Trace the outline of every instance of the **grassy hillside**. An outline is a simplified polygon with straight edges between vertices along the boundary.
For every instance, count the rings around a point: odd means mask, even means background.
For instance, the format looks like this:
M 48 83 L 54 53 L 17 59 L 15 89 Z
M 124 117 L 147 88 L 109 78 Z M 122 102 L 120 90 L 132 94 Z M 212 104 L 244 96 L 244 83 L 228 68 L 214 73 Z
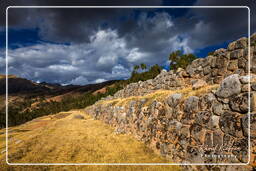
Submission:
M 133 138 L 132 136 L 123 134 L 114 134 L 114 129 L 98 120 L 93 120 L 90 116 L 79 110 L 72 110 L 74 111 L 64 112 L 58 114 L 41 117 L 22 125 L 10 128 L 9 141 L 9 162 L 13 162 L 17 163 L 28 162 L 40 163 L 41 162 L 49 163 L 51 162 L 68 163 L 72 162 L 77 163 L 81 162 L 86 163 L 150 163 L 154 162 L 159 163 L 164 163 L 169 162 L 156 154 L 142 143 Z M 1 152 L 0 156 L 1 166 L 4 170 L 15 168 L 18 170 L 25 167 L 19 166 L 14 167 L 4 164 L 5 154 L 5 139 L 3 128 L 0 132 L 0 148 Z M 138 166 L 132 167 L 118 166 L 115 168 L 123 168 L 129 170 L 135 169 L 144 170 L 179 170 L 179 168 L 175 166 L 158 166 L 154 167 L 144 166 L 142 167 Z M 101 166 L 93 167 L 95 166 L 85 167 L 81 166 L 76 169 L 81 170 L 96 168 L 95 170 L 110 170 L 114 168 L 114 166 L 108 167 Z M 71 167 L 44 167 L 36 166 L 29 168 L 40 170 L 59 170 Z M 25 170 L 30 170 L 27 166 Z
M 115 81 L 109 81 L 97 84 L 93 84 L 82 86 L 71 86 L 73 85 L 63 86 L 55 85 L 44 83 L 40 84 L 34 83 L 28 80 L 20 78 L 11 78 L 13 79 L 11 87 L 9 83 L 9 89 L 11 89 L 13 93 L 11 94 L 14 100 L 16 96 L 20 99 L 12 102 L 14 103 L 9 102 L 8 115 L 9 126 L 13 126 L 21 124 L 38 117 L 46 115 L 53 114 L 63 111 L 68 111 L 72 109 L 81 109 L 93 104 L 97 101 L 104 97 L 115 94 L 119 90 L 123 88 L 128 84 L 134 82 L 143 81 L 154 78 L 160 73 L 161 69 L 158 65 L 154 65 L 147 71 L 142 72 L 138 72 L 134 71 L 129 79 L 125 80 Z M 5 108 L 0 108 L 0 128 L 5 127 Z M 0 93 L 1 91 L 5 92 L 5 79 L 0 82 Z M 15 84 L 15 80 L 20 82 Z M 32 91 L 32 93 L 29 93 L 28 89 Z M 20 88 L 20 84 L 22 85 Z

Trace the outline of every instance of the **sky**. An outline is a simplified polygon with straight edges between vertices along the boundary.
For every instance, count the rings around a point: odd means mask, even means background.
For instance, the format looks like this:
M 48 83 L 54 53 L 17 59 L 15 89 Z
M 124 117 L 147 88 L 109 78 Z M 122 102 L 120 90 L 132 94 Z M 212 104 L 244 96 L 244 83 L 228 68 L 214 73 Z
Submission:
M 134 65 L 144 63 L 150 66 L 156 64 L 168 69 L 168 57 L 170 53 L 176 50 L 181 50 L 185 53 L 192 53 L 200 57 L 206 57 L 207 53 L 215 50 L 219 48 L 226 48 L 228 43 L 248 34 L 248 10 L 245 8 L 224 8 L 220 9 L 214 8 L 181 8 L 177 9 L 171 8 L 107 8 L 18 8 L 8 8 L 8 68 L 9 74 L 13 74 L 37 82 L 46 82 L 53 83 L 82 85 L 102 82 L 108 80 L 127 79 L 130 75 Z M 158 0 L 149 0 L 145 1 L 135 0 L 126 1 L 78 0 L 71 1 L 49 0 L 42 1 L 36 0 L 18 0 L 14 1 L 6 0 L 0 6 L 1 11 L 0 20 L 0 38 L 2 43 L 0 45 L 0 73 L 5 74 L 5 11 L 6 7 L 12 5 L 34 5 L 39 6 L 44 5 L 51 6 L 82 5 L 86 6 L 91 5 L 114 6 L 116 5 L 129 6 L 164 6 L 195 5 L 199 6 L 204 5 L 245 5 L 251 7 L 251 33 L 255 32 L 256 24 L 256 1 L 243 0 L 243 1 L 238 0 L 234 2 L 230 0 L 223 0 L 217 3 L 213 0 L 174 1 Z

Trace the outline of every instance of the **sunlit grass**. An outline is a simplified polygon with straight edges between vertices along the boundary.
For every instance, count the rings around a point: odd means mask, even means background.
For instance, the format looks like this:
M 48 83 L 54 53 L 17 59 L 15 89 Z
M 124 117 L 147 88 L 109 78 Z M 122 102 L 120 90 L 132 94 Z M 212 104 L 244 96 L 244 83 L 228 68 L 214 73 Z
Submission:
M 22 163 L 50 163 L 54 162 L 59 163 L 166 163 L 170 161 L 156 154 L 142 142 L 138 141 L 130 135 L 124 134 L 115 134 L 113 128 L 99 120 L 93 120 L 89 115 L 85 114 L 81 111 L 72 111 L 65 115 L 62 112 L 57 118 L 52 115 L 42 117 L 27 123 L 10 129 L 9 156 L 9 162 Z M 77 166 L 75 170 L 110 170 L 114 169 L 123 170 L 131 170 L 135 169 L 144 170 L 180 170 L 177 166 L 104 166 Z M 41 167 L 37 166 L 32 167 L 16 166 L 15 167 L 4 164 L 5 152 L 0 153 L 1 168 L 6 169 L 16 168 L 18 170 L 32 170 L 36 168 L 38 170 L 56 170 L 71 169 L 70 166 Z M 0 132 L 0 148 L 3 152 L 5 145 L 4 132 L 3 128 Z M 78 114 L 83 115 L 85 119 L 75 119 L 74 116 Z
M 132 96 L 125 98 L 116 98 L 118 99 L 100 101 L 99 104 L 103 104 L 106 105 L 110 104 L 116 106 L 124 106 L 128 104 L 129 102 L 133 100 L 138 101 L 144 99 L 146 100 L 146 103 L 143 105 L 148 105 L 152 103 L 155 99 L 156 100 L 160 102 L 164 101 L 167 97 L 173 94 L 178 93 L 183 94 L 182 98 L 184 98 L 181 100 L 184 100 L 189 97 L 192 96 L 199 96 L 203 94 L 207 93 L 214 89 L 216 89 L 220 86 L 217 84 L 213 84 L 215 85 L 208 85 L 203 87 L 199 89 L 193 90 L 192 87 L 189 87 L 177 90 L 158 90 L 156 91 L 143 96 Z

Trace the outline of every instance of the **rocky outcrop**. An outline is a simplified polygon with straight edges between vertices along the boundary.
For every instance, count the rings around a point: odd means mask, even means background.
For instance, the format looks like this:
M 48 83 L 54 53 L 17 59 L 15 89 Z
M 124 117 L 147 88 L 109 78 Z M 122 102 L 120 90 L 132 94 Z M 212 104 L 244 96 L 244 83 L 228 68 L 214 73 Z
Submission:
M 135 83 L 131 84 L 111 97 L 104 99 L 85 109 L 87 113 L 91 114 L 95 119 L 99 119 L 115 127 L 116 133 L 126 133 L 134 135 L 136 138 L 145 143 L 158 153 L 174 162 L 181 163 L 248 163 L 249 149 L 248 136 L 250 135 L 252 148 L 251 149 L 251 160 L 255 162 L 256 146 L 256 78 L 254 66 L 251 67 L 251 76 L 248 75 L 247 38 L 242 38 L 229 44 L 228 48 L 216 50 L 213 55 L 201 59 L 197 59 L 184 70 L 180 69 L 175 73 L 172 71 L 168 72 L 164 71 L 154 79 L 143 82 Z M 216 169 L 225 170 L 228 166 L 219 167 L 201 166 L 202 170 Z M 251 50 L 251 61 L 255 60 L 256 47 L 252 45 Z M 249 120 L 248 116 L 250 116 L 250 134 L 248 130 L 249 124 Z M 254 34 L 251 39 L 256 41 L 256 34 Z M 242 168 L 243 170 L 250 169 L 250 166 Z M 219 85 L 212 85 L 217 82 Z

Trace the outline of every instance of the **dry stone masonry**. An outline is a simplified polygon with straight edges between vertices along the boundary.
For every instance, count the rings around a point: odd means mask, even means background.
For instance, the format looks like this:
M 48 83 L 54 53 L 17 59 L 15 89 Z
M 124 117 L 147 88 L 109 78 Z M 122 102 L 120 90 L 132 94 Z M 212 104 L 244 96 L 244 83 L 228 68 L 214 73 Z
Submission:
M 205 58 L 196 59 L 185 69 L 179 69 L 175 72 L 171 71 L 163 71 L 154 79 L 130 84 L 122 90 L 118 92 L 112 97 L 108 97 L 99 101 L 93 105 L 86 108 L 86 112 L 92 115 L 93 117 L 113 126 L 116 133 L 124 133 L 131 134 L 138 139 L 146 144 L 156 152 L 176 163 L 248 163 L 248 144 L 248 113 L 250 113 L 250 118 L 251 158 L 251 162 L 255 164 L 256 156 L 256 68 L 256 42 L 256 34 L 251 36 L 251 45 L 251 76 L 248 75 L 248 49 L 247 38 L 242 38 L 229 44 L 227 49 L 218 49 L 211 55 Z M 173 93 L 168 94 L 164 99 L 160 100 L 141 98 L 128 98 L 134 96 L 141 96 L 149 94 L 161 90 L 173 90 Z M 195 168 L 200 170 L 214 170 L 239 169 L 240 166 L 200 166 Z M 188 96 L 188 92 L 177 91 L 191 86 L 191 91 L 198 91 L 214 84 L 219 84 L 215 88 L 201 93 Z M 242 166 L 243 170 L 250 170 L 252 166 Z M 126 103 L 117 103 L 121 99 L 126 99 Z M 191 170 L 196 167 L 190 166 Z

